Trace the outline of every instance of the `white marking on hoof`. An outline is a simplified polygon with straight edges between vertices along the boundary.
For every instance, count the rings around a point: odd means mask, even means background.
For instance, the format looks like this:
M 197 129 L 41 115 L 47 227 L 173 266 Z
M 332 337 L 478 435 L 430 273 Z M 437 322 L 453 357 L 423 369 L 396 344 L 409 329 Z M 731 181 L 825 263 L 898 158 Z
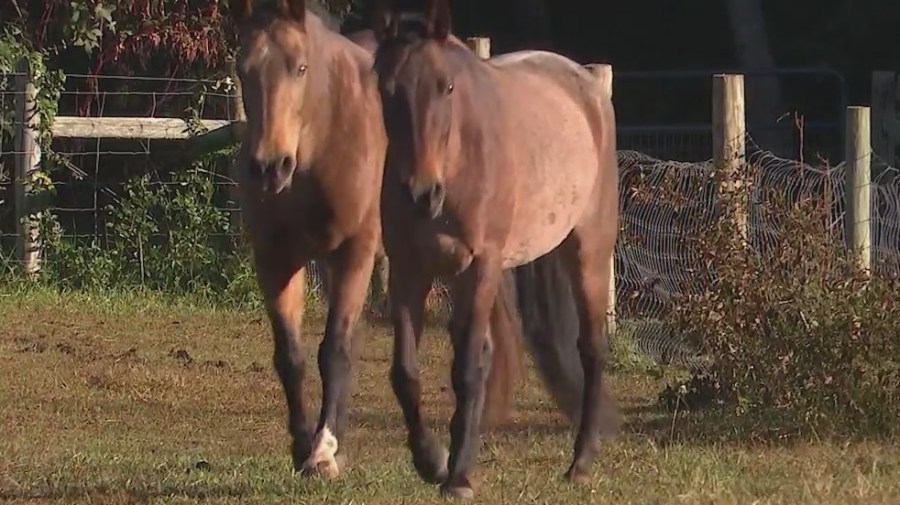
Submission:
M 332 434 L 327 426 L 314 436 L 312 453 L 303 465 L 306 470 L 320 474 L 328 478 L 336 478 L 340 473 L 340 468 L 335 456 L 338 448 L 338 441 Z

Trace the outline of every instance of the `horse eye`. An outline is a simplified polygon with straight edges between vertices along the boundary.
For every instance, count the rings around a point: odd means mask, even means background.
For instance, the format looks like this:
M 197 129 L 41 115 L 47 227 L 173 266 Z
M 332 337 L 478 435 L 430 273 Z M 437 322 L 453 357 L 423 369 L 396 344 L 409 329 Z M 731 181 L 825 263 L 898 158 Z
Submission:
M 308 69 L 307 65 L 303 64 L 301 64 L 297 69 L 297 75 L 299 76 L 304 76 Z
M 454 85 L 451 81 L 447 86 L 446 91 L 448 95 L 453 93 L 454 89 Z
M 452 81 L 439 81 L 438 86 L 438 92 L 448 95 L 452 94 L 454 89 L 454 85 Z

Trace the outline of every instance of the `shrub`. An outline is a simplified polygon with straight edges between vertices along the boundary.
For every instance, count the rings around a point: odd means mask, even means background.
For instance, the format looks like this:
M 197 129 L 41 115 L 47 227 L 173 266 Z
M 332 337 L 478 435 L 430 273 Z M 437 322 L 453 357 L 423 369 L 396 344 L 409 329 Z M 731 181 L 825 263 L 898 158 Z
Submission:
M 791 429 L 891 433 L 900 417 L 900 307 L 897 296 L 900 291 L 898 279 L 864 273 L 858 269 L 835 224 L 842 220 L 833 216 L 833 203 L 826 193 L 789 199 L 782 193 L 769 194 L 759 206 L 758 222 L 779 223 L 777 233 L 754 233 L 750 241 L 737 240 L 736 222 L 725 212 L 688 241 L 703 259 L 712 279 L 704 293 L 681 297 L 670 322 L 711 358 L 711 381 L 723 386 L 724 402 L 739 415 L 766 413 L 766 419 L 781 418 Z M 721 192 L 718 197 L 722 209 L 731 209 L 738 200 L 735 193 Z
M 213 181 L 214 175 L 200 169 L 168 175 L 165 180 L 151 182 L 150 175 L 142 175 L 126 183 L 117 202 L 106 209 L 104 235 L 83 240 L 66 237 L 52 215 L 42 222 L 45 257 L 41 271 L 42 281 L 58 288 L 72 290 L 144 289 L 176 296 L 189 296 L 234 306 L 258 303 L 258 293 L 248 246 L 231 224 L 226 211 L 222 210 L 224 202 Z

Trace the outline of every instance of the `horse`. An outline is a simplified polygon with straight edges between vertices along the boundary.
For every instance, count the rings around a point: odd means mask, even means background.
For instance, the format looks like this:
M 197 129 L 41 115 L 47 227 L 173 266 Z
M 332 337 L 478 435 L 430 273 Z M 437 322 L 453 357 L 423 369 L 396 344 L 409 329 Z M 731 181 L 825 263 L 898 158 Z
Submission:
M 238 32 L 239 48 L 236 64 L 247 121 L 238 157 L 238 182 L 245 229 L 252 249 L 256 277 L 263 296 L 274 339 L 273 363 L 285 394 L 294 471 L 337 478 L 347 460 L 339 451 L 348 416 L 349 381 L 352 376 L 354 332 L 362 312 L 381 236 L 379 191 L 381 187 L 386 143 L 377 88 L 371 76 L 372 52 L 365 47 L 365 34 L 357 34 L 360 44 L 327 27 L 319 16 L 307 9 L 305 0 L 281 0 L 256 4 L 253 0 L 231 0 L 231 12 Z M 303 383 L 306 365 L 302 352 L 300 328 L 304 311 L 307 266 L 316 259 L 326 269 L 328 308 L 326 327 L 317 355 L 323 390 L 320 414 L 314 432 L 309 429 Z
M 521 352 L 510 341 L 524 338 L 559 408 L 578 426 L 572 459 L 564 478 L 577 483 L 587 483 L 604 434 L 609 432 L 617 410 L 602 377 L 608 356 L 607 313 L 610 266 L 618 229 L 618 175 L 614 111 L 610 97 L 595 76 L 571 59 L 546 51 L 520 51 L 482 60 L 452 36 L 448 0 L 428 0 L 425 10 L 405 9 L 380 2 L 373 28 L 379 43 L 374 59 L 388 143 L 381 203 L 384 247 L 391 265 L 388 284 L 396 343 L 390 380 L 405 418 L 413 463 L 423 481 L 439 484 L 442 495 L 463 499 L 475 497 L 470 478 L 480 445 L 480 422 L 484 411 L 493 407 L 485 394 L 497 353 Z M 448 326 L 453 348 L 451 371 L 456 407 L 450 423 L 450 452 L 440 446 L 421 418 L 417 357 L 424 297 L 435 278 L 446 278 L 451 284 L 452 312 Z
M 235 167 L 244 229 L 251 245 L 255 274 L 264 300 L 274 342 L 273 363 L 283 389 L 294 470 L 302 475 L 340 476 L 348 460 L 340 448 L 348 421 L 349 385 L 355 358 L 352 352 L 374 262 L 383 257 L 380 203 L 387 138 L 385 134 L 377 80 L 372 69 L 376 40 L 371 29 L 344 35 L 309 8 L 305 0 L 274 0 L 257 3 L 252 0 L 232 0 L 230 8 L 240 43 L 236 63 L 247 121 Z M 319 419 L 313 431 L 309 426 L 303 383 L 307 366 L 302 352 L 300 330 L 305 306 L 306 272 L 311 261 L 322 263 L 329 310 L 317 356 L 323 391 Z M 496 373 L 490 380 L 493 396 L 507 396 L 508 374 Z M 497 409 L 496 421 L 503 422 L 505 411 Z M 497 362 L 495 369 L 504 370 L 504 362 Z

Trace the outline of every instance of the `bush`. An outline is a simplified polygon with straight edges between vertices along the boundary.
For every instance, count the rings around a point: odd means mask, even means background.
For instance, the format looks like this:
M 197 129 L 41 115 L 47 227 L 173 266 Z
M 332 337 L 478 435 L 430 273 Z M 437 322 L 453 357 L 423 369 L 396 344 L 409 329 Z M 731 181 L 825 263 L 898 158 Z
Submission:
M 703 294 L 682 297 L 677 303 L 671 321 L 675 329 L 691 339 L 710 359 L 711 382 L 722 385 L 723 401 L 739 415 L 764 414 L 767 419 L 780 418 L 792 429 L 879 433 L 892 432 L 900 416 L 900 308 L 897 298 L 900 286 L 896 279 L 860 272 L 833 223 L 842 221 L 832 216 L 833 204 L 821 194 L 790 199 L 776 192 L 759 205 L 761 222 L 778 222 L 778 233 L 754 233 L 750 245 L 736 238 L 738 229 L 728 213 L 713 221 L 700 233 L 687 239 L 703 258 L 712 280 Z M 737 197 L 724 191 L 718 197 L 722 209 L 732 209 Z
M 164 181 L 152 182 L 149 175 L 140 176 L 126 183 L 117 202 L 106 209 L 104 235 L 83 240 L 65 237 L 55 218 L 50 216 L 41 224 L 44 243 L 44 259 L 41 271 L 41 281 L 61 289 L 84 291 L 142 289 L 161 292 L 169 295 L 195 297 L 222 305 L 239 306 L 258 303 L 259 297 L 248 246 L 231 224 L 226 211 L 222 210 L 224 203 L 213 182 L 214 175 L 201 170 L 192 170 L 187 172 L 170 174 Z

